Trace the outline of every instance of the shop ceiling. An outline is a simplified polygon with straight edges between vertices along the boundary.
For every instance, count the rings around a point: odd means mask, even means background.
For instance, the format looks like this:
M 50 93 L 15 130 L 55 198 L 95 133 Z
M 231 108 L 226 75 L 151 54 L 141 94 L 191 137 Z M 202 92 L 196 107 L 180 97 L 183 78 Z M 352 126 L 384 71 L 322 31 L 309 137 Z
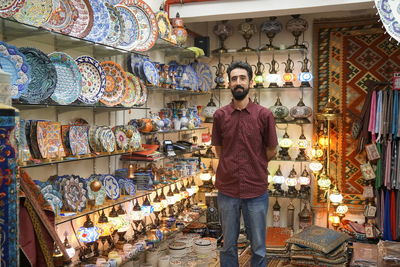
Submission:
M 331 12 L 348 12 L 354 10 L 372 9 L 374 5 L 374 0 L 243 0 L 167 0 L 170 16 L 173 18 L 178 11 L 181 17 L 185 19 L 185 22 L 201 22 L 238 19 L 288 15 L 297 14 L 305 14 Z

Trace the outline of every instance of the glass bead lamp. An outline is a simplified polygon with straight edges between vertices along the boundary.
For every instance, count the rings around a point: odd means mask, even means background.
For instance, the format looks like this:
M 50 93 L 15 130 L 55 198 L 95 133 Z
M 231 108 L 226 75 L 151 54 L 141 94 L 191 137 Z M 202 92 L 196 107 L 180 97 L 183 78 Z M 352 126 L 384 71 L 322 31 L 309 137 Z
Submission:
M 330 202 L 331 200 L 332 205 L 336 207 L 337 206 L 342 202 L 343 198 L 342 194 L 339 191 L 336 186 L 335 186 L 333 190 L 331 192 L 329 196 Z
M 308 199 L 310 195 L 310 188 L 311 178 L 309 173 L 306 168 L 305 166 L 304 169 L 300 176 L 299 175 L 300 193 L 300 197 L 305 198 L 303 199 Z
M 320 146 L 318 142 L 315 142 L 315 143 L 312 148 L 311 150 L 311 154 L 313 159 L 317 159 L 322 157 L 324 153 Z
M 133 239 L 136 240 L 139 232 L 139 226 L 144 218 L 142 210 L 139 204 L 138 200 L 136 200 L 136 202 L 132 209 L 130 213 L 132 221 L 135 225 L 134 234 Z
M 277 73 L 279 69 L 279 63 L 275 60 L 274 55 L 273 55 L 270 63 L 267 63 L 265 64 L 269 66 L 269 73 L 266 78 L 267 82 L 269 82 L 269 84 L 268 88 L 275 88 L 279 87 L 278 83 L 280 79 L 280 77 Z
M 329 189 L 331 185 L 331 181 L 329 177 L 326 173 L 322 173 L 319 178 L 318 181 L 318 186 L 319 186 L 321 190 L 327 190 Z
M 334 214 L 329 217 L 329 219 L 331 223 L 335 230 L 337 230 L 340 225 L 340 219 L 338 215 L 334 213 Z
M 289 109 L 285 106 L 283 106 L 280 100 L 280 97 L 278 96 L 276 101 L 274 105 L 268 108 L 271 110 L 271 111 L 275 119 L 276 123 L 281 123 L 286 122 L 285 118 L 289 115 Z
M 283 85 L 286 87 L 292 87 L 294 86 L 293 83 L 296 79 L 296 75 L 293 73 L 284 73 L 282 76 L 282 80 L 283 80 L 285 84 Z
M 154 208 L 151 204 L 149 200 L 147 195 L 146 195 L 145 199 L 142 204 L 141 209 L 143 213 L 143 216 L 149 216 L 154 212 Z
M 298 61 L 302 64 L 301 68 L 301 72 L 299 75 L 299 79 L 301 82 L 300 88 L 301 87 L 311 87 L 310 82 L 311 81 L 313 77 L 309 69 L 309 66 L 310 62 L 307 57 L 306 55 L 303 60 L 304 61 Z
M 227 51 L 224 44 L 225 40 L 233 34 L 233 28 L 228 23 L 227 25 L 227 20 L 223 20 L 223 21 L 217 23 L 213 28 L 213 32 L 219 39 L 220 43 L 220 47 L 212 52 L 216 53 L 226 53 Z
M 277 20 L 277 17 L 270 17 L 270 19 L 264 22 L 261 26 L 261 32 L 265 33 L 269 40 L 269 44 L 267 44 L 259 50 L 263 51 L 267 51 L 278 50 L 280 49 L 272 44 L 273 39 L 276 35 L 282 31 L 282 24 Z
M 343 219 L 348 211 L 348 206 L 344 204 L 339 204 L 336 208 L 336 212 L 340 219 L 341 220 Z
M 117 244 L 116 243 L 117 248 L 122 248 L 123 244 L 124 244 L 128 241 L 125 239 L 125 235 L 128 230 L 129 230 L 130 224 L 126 213 L 121 204 L 120 204 L 117 211 L 119 222 L 118 222 L 120 225 L 118 227 L 117 233 L 119 238 Z
M 251 38 L 257 31 L 256 25 L 253 22 L 252 24 L 252 19 L 245 19 L 245 22 L 244 22 L 239 25 L 238 32 L 242 35 L 245 40 L 246 44 L 246 46 L 240 49 L 238 52 L 249 52 L 254 51 L 256 50 L 250 47 L 249 46 L 249 42 Z
M 314 173 L 314 175 L 318 174 L 323 168 L 323 164 L 320 161 L 314 160 L 310 162 L 309 166 L 310 170 Z
M 110 212 L 108 217 L 108 221 L 113 225 L 114 231 L 114 235 L 118 230 L 121 225 L 120 220 L 120 219 L 116 210 L 114 206 L 113 206 Z
M 86 247 L 84 250 L 84 255 L 80 255 L 80 257 L 85 259 L 89 259 L 95 256 L 98 256 L 98 245 L 96 241 L 99 239 L 100 235 L 100 230 L 96 225 L 95 227 L 93 223 L 90 219 L 89 215 L 86 215 L 86 220 L 82 227 L 79 228 L 77 232 L 77 238 L 80 242 L 85 243 Z
M 285 132 L 285 133 L 279 143 L 280 149 L 278 157 L 282 160 L 291 160 L 291 158 L 288 153 L 289 148 L 293 145 L 293 141 L 292 141 L 287 133 L 286 129 Z
M 281 187 L 284 182 L 285 182 L 285 178 L 282 174 L 281 170 L 280 165 L 279 166 L 273 177 L 274 185 L 273 184 L 275 191 L 274 189 L 273 196 L 280 196 L 284 195 L 284 192 Z
M 288 187 L 288 191 L 287 196 L 290 197 L 296 197 L 298 193 L 298 192 L 295 187 L 297 184 L 298 180 L 297 173 L 293 164 L 293 167 L 289 174 L 289 175 L 286 179 L 286 184 Z
M 310 123 L 310 121 L 308 118 L 313 115 L 312 109 L 304 104 L 303 99 L 304 98 L 300 98 L 298 104 L 290 109 L 290 116 L 294 118 L 296 123 L 301 124 Z
M 308 23 L 305 19 L 301 18 L 300 19 L 300 15 L 292 15 L 292 19 L 289 20 L 286 25 L 286 29 L 287 31 L 293 33 L 291 34 L 295 37 L 295 41 L 294 45 L 289 46 L 288 49 L 306 49 L 306 46 L 302 44 L 299 44 L 299 38 L 308 28 Z
M 260 60 L 260 56 L 258 53 L 258 60 L 256 64 L 251 66 L 254 67 L 254 72 L 255 76 L 254 80 L 255 84 L 254 88 L 263 88 L 264 86 L 264 76 L 265 66 Z
M 305 136 L 304 134 L 303 127 L 301 127 L 301 134 L 298 140 L 297 141 L 297 145 L 299 149 L 299 153 L 297 157 L 296 158 L 297 161 L 305 161 L 309 160 L 309 158 L 306 154 L 306 150 L 308 146 L 308 141 Z

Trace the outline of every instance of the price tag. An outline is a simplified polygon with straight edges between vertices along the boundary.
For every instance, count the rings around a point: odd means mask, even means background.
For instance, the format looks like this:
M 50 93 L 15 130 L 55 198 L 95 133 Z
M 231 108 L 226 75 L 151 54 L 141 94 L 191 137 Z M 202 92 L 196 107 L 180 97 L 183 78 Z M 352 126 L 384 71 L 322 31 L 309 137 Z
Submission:
M 396 90 L 400 90 L 400 72 L 395 72 L 393 75 L 393 89 Z

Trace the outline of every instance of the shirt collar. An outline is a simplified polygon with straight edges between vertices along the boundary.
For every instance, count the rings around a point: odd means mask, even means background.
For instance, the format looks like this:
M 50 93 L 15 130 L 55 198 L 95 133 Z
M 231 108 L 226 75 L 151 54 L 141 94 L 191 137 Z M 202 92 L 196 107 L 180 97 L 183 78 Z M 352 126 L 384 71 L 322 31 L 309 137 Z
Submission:
M 242 111 L 246 111 L 250 114 L 255 110 L 256 106 L 256 103 L 255 105 L 249 97 L 249 103 L 247 105 Z M 235 111 L 240 111 L 236 109 L 233 103 L 233 99 L 229 105 L 229 110 L 231 114 Z

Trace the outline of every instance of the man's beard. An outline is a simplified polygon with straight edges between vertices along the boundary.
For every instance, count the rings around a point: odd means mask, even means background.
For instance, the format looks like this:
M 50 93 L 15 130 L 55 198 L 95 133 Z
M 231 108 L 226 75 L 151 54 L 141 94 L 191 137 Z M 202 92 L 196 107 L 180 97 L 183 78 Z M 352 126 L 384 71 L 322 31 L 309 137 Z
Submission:
M 242 100 L 248 95 L 249 91 L 249 89 L 246 90 L 245 88 L 240 85 L 237 85 L 235 88 L 231 89 L 232 94 L 234 99 L 237 100 Z M 242 91 L 237 91 L 237 89 L 242 89 Z

